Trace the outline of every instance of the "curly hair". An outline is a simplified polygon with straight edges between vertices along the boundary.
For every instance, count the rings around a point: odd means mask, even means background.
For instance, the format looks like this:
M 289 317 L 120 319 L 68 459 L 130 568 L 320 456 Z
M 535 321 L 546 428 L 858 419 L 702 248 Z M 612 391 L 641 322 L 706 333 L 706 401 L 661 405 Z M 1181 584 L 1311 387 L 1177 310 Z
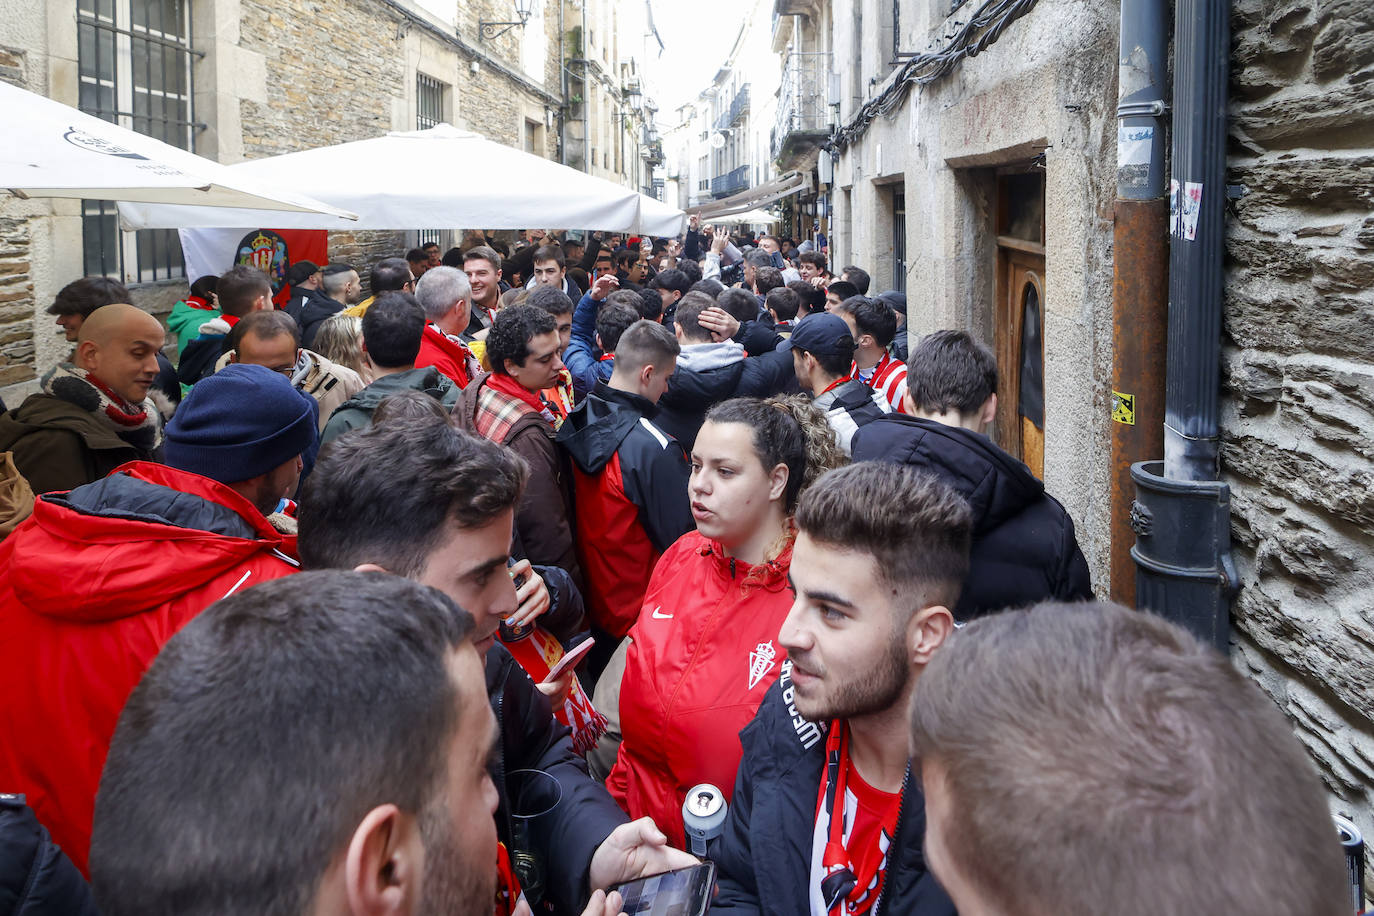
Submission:
M 552 315 L 540 308 L 527 305 L 515 305 L 504 308 L 498 312 L 488 335 L 486 354 L 494 373 L 509 374 L 504 362 L 509 359 L 522 368 L 530 354 L 529 343 L 535 336 L 557 332 L 557 323 Z
M 849 463 L 825 414 L 813 405 L 812 400 L 800 395 L 779 395 L 767 399 L 737 398 L 714 405 L 704 417 L 707 422 L 744 424 L 753 430 L 753 445 L 759 459 L 766 469 L 784 463 L 790 474 L 784 496 L 784 510 L 791 516 L 802 491 L 827 471 Z

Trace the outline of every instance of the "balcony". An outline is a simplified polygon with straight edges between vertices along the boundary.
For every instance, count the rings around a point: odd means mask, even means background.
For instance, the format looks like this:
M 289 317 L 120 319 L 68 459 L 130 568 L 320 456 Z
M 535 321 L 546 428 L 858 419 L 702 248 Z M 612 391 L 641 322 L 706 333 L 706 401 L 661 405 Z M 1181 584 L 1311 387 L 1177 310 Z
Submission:
M 746 190 L 749 186 L 750 165 L 746 164 L 738 167 L 725 174 L 711 179 L 710 190 L 712 197 L 718 199 L 730 196 L 741 191 Z
M 821 52 L 792 52 L 785 57 L 779 96 L 777 121 L 771 135 L 771 150 L 782 172 L 794 168 L 799 157 L 817 147 L 829 134 L 827 95 L 832 55 Z
M 717 131 L 734 125 L 743 115 L 748 113 L 750 104 L 750 83 L 742 85 L 731 102 L 729 108 L 723 111 L 717 119 L 715 126 Z

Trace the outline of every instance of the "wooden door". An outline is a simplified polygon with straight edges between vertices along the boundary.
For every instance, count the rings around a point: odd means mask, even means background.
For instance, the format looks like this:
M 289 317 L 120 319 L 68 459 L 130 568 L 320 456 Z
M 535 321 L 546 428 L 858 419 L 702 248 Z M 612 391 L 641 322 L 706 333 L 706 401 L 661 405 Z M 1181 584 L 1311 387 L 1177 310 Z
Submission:
M 1044 459 L 1044 325 L 1045 303 L 1044 189 L 1043 174 L 1020 172 L 999 177 L 996 304 L 994 318 L 995 350 L 999 372 L 998 407 L 994 428 L 999 446 L 1024 462 L 1037 477 L 1043 479 Z

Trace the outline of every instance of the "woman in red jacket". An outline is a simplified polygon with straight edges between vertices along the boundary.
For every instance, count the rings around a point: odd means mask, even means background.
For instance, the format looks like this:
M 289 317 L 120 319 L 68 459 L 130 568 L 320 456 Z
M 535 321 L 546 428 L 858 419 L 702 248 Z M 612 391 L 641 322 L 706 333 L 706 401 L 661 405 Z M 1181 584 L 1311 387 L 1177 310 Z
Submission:
M 824 416 L 802 397 L 762 399 L 738 398 L 710 409 L 692 450 L 688 490 L 697 530 L 681 537 L 656 563 L 637 624 L 632 628 L 618 703 L 623 742 L 606 787 L 632 817 L 650 816 L 676 846 L 684 845 L 681 804 L 689 788 L 705 781 L 730 794 L 741 755 L 738 732 L 750 721 L 786 657 L 776 638 L 793 600 L 787 583 L 793 536 L 790 518 L 800 491 L 820 474 L 846 461 Z

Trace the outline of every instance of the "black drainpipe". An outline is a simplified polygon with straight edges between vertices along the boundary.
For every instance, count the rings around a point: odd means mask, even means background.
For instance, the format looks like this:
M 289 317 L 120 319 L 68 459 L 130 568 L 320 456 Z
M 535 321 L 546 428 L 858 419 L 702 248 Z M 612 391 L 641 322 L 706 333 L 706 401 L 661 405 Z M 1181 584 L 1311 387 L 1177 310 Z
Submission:
M 1137 565 L 1137 605 L 1182 623 L 1225 653 L 1229 643 L 1229 609 L 1237 581 L 1230 550 L 1229 488 L 1219 481 L 1218 423 L 1223 272 L 1227 92 L 1229 75 L 1229 0 L 1178 0 L 1176 7 L 1167 363 L 1163 461 L 1138 462 L 1131 467 L 1138 494 L 1131 518 L 1138 537 L 1131 554 Z

